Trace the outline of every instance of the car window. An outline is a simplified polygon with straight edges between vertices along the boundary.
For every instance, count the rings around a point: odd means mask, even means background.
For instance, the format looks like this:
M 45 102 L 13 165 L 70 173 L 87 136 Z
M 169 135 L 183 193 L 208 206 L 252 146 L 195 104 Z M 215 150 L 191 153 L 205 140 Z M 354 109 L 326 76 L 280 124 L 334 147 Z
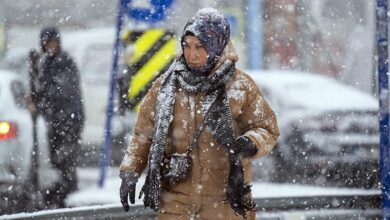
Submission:
M 11 91 L 16 104 L 18 107 L 25 108 L 27 107 L 26 94 L 26 89 L 23 83 L 19 81 L 12 81 L 11 84 Z
M 7 53 L 5 57 L 1 60 L 0 61 L 0 68 L 5 69 L 7 69 L 15 72 L 18 74 L 22 75 L 22 78 L 28 77 L 28 59 L 27 55 L 23 53 L 18 51 L 18 53 Z
M 87 81 L 92 81 L 96 83 L 107 83 L 109 79 L 112 60 L 112 47 L 109 45 L 101 44 L 98 44 L 87 47 L 83 60 L 82 70 L 82 74 Z
M 278 114 L 279 116 L 281 109 L 283 109 L 283 102 L 280 100 L 274 95 L 272 93 L 268 87 L 266 86 L 260 86 L 261 90 L 262 93 L 264 97 L 267 101 L 270 106 L 277 116 Z

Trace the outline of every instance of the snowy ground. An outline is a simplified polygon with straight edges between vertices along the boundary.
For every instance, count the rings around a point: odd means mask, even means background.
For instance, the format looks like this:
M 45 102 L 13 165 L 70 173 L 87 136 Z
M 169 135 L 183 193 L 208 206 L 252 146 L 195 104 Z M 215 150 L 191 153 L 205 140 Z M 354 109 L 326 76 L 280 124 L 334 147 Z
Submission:
M 100 170 L 96 168 L 82 168 L 78 170 L 79 182 L 79 190 L 68 197 L 67 203 L 71 208 L 67 208 L 59 210 L 47 210 L 31 213 L 22 213 L 0 216 L 0 219 L 19 219 L 39 217 L 43 215 L 57 214 L 60 213 L 64 214 L 77 211 L 100 209 L 107 209 L 120 207 L 119 196 L 119 188 L 120 184 L 119 171 L 119 167 L 112 167 L 107 170 L 107 178 L 103 187 L 99 189 L 98 184 Z M 324 195 L 330 196 L 335 195 L 366 195 L 379 194 L 380 190 L 372 190 L 345 188 L 335 188 L 311 186 L 295 184 L 253 183 L 253 196 L 256 198 L 263 198 L 300 197 L 309 196 L 314 197 Z M 291 209 L 282 215 L 294 216 L 297 218 L 287 218 L 290 219 L 308 219 L 303 217 L 311 212 L 297 212 Z M 144 181 L 143 175 L 137 185 L 137 196 Z M 266 216 L 269 219 L 274 219 L 271 214 L 263 213 L 262 217 Z M 331 212 L 337 212 L 347 213 L 348 211 L 336 209 Z M 143 200 L 136 198 L 136 204 L 141 205 Z M 371 216 L 378 216 L 377 210 L 370 210 L 375 214 Z M 368 215 L 367 213 L 357 214 L 351 216 Z M 351 217 L 347 219 L 355 219 L 355 217 Z M 319 214 L 315 212 L 314 216 Z M 324 215 L 326 217 L 329 213 Z M 352 209 L 350 212 L 354 212 Z
M 103 188 L 99 188 L 97 183 L 99 178 L 99 170 L 94 168 L 80 169 L 78 173 L 80 180 L 79 186 L 80 190 L 74 193 L 68 197 L 67 202 L 68 205 L 73 207 L 108 204 L 119 204 L 119 188 L 120 184 L 119 171 L 119 167 L 115 167 L 107 169 L 107 178 Z M 253 183 L 253 196 L 257 198 L 293 197 L 302 196 L 339 195 L 364 195 L 376 193 L 380 193 L 380 190 L 372 190 L 345 188 L 335 188 L 311 186 L 295 184 L 284 184 L 262 183 Z M 137 197 L 144 181 L 142 176 L 137 185 Z M 142 200 L 136 199 L 136 204 L 142 204 Z

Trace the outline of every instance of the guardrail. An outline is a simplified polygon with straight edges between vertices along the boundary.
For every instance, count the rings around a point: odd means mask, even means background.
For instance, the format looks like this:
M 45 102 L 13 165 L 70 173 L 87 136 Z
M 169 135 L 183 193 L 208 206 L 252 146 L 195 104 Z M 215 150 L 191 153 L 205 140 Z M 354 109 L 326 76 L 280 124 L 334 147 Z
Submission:
M 326 219 L 381 219 L 382 216 L 380 208 L 381 204 L 381 197 L 379 193 L 378 194 L 360 195 L 313 196 L 294 197 L 286 198 L 255 198 L 257 215 L 258 219 L 271 219 L 276 220 L 289 219 L 285 216 L 295 216 L 294 219 L 324 219 L 315 217 L 326 217 Z M 111 205 L 104 205 L 84 207 L 62 209 L 41 211 L 33 213 L 23 213 L 10 215 L 0 216 L 0 219 L 37 219 L 41 220 L 64 219 L 80 220 L 99 219 L 155 219 L 156 215 L 149 209 L 145 209 L 142 205 L 131 206 L 129 212 L 124 212 L 122 208 L 119 204 L 113 204 Z

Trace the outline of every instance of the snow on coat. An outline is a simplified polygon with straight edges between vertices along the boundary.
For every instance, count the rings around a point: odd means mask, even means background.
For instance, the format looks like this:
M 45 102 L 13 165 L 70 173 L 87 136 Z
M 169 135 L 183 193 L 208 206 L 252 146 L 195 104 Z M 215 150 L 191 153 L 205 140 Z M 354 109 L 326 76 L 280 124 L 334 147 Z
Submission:
M 210 132 L 206 129 L 201 132 L 197 146 L 192 151 L 192 167 L 190 179 L 172 188 L 162 185 L 159 215 L 159 219 L 170 219 L 179 217 L 188 218 L 196 215 L 212 217 L 212 219 L 242 219 L 243 217 L 235 214 L 229 204 L 225 202 L 229 171 L 229 159 L 225 148 L 217 143 Z M 251 183 L 251 168 L 250 159 L 265 155 L 272 150 L 279 135 L 279 131 L 274 113 L 252 79 L 245 73 L 236 69 L 232 79 L 225 85 L 233 121 L 233 129 L 236 136 L 244 135 L 250 138 L 258 148 L 257 154 L 251 158 L 242 159 L 244 170 L 244 179 L 246 183 Z M 173 113 L 173 118 L 169 128 L 167 144 L 164 151 L 168 154 L 184 154 L 197 128 L 203 119 L 205 106 L 205 94 L 200 93 L 192 94 L 178 87 L 176 93 L 176 98 Z M 135 127 L 134 132 L 122 163 L 120 169 L 125 171 L 141 173 L 146 169 L 152 139 L 155 120 L 156 100 L 162 78 L 158 78 L 144 99 Z M 237 62 L 238 58 L 231 43 L 229 43 L 224 50 L 214 69 L 218 68 L 227 58 Z M 254 219 L 256 213 L 248 213 L 248 219 Z

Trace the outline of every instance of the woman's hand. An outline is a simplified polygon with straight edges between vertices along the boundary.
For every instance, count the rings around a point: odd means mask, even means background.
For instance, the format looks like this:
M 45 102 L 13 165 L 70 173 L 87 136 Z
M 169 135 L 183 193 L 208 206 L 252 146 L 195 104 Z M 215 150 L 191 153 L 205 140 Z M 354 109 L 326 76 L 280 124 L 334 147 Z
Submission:
M 128 172 L 124 171 L 120 171 L 120 175 L 119 175 L 122 180 L 120 188 L 120 200 L 125 211 L 127 212 L 129 209 L 129 205 L 128 201 L 130 200 L 130 203 L 133 204 L 135 203 L 135 198 L 136 184 L 138 180 L 139 174 L 137 173 Z
M 240 156 L 244 158 L 254 156 L 257 152 L 257 148 L 253 142 L 248 137 L 244 136 L 239 136 L 236 140 L 234 146 L 236 150 L 235 150 Z

